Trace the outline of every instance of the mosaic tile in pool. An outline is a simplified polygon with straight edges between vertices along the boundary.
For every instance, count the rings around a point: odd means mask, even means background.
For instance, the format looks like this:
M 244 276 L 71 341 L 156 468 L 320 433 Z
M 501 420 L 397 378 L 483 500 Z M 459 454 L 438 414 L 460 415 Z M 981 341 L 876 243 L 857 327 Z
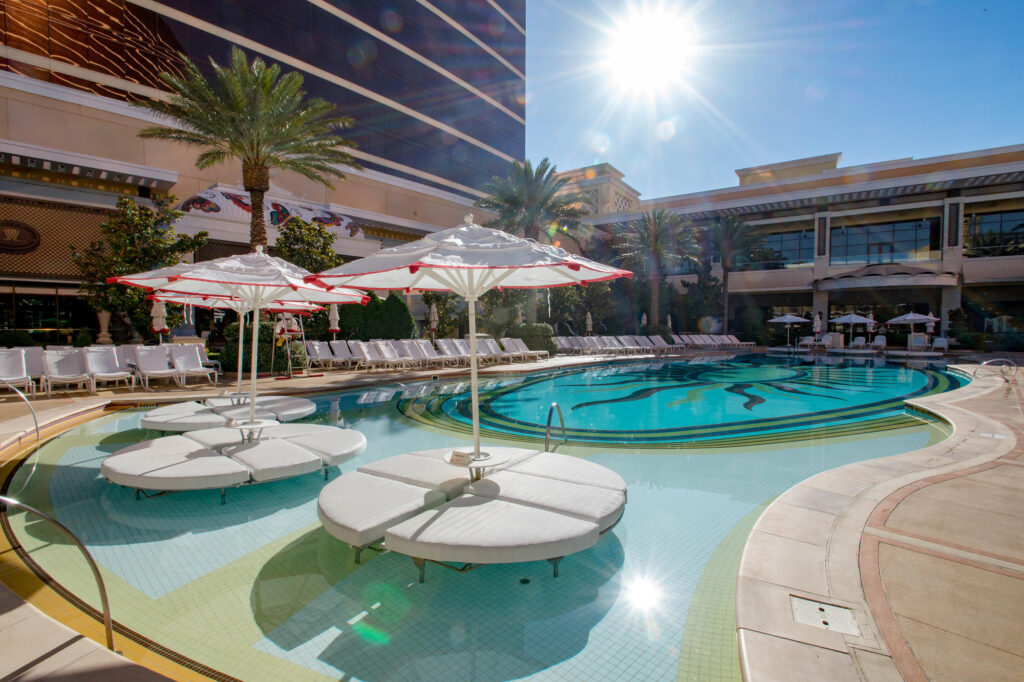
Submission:
M 702 447 L 756 445 L 808 438 L 807 430 L 823 430 L 830 437 L 906 427 L 909 417 L 901 414 L 904 399 L 946 391 L 961 386 L 960 378 L 936 369 L 916 369 L 879 362 L 822 364 L 820 357 L 806 360 L 748 355 L 724 361 L 702 359 L 618 364 L 611 366 L 576 368 L 536 374 L 517 382 L 493 387 L 481 393 L 481 428 L 528 438 L 544 438 L 547 408 L 554 401 L 561 406 L 569 439 L 591 443 L 669 444 Z M 471 423 L 469 401 L 462 395 L 432 395 L 407 399 L 402 408 L 409 417 L 441 427 L 466 431 Z
M 418 584 L 412 562 L 399 555 L 364 553 L 364 564 L 355 566 L 349 549 L 323 531 L 316 518 L 316 497 L 324 483 L 317 475 L 230 490 L 225 507 L 218 504 L 218 491 L 173 494 L 136 501 L 131 491 L 106 484 L 98 475 L 101 458 L 127 444 L 154 435 L 138 428 L 139 412 L 123 412 L 98 419 L 46 445 L 23 494 L 24 501 L 53 512 L 86 542 L 103 567 L 116 620 L 147 637 L 227 675 L 249 680 L 354 679 L 675 679 L 679 676 L 712 680 L 738 678 L 732 606 L 736 566 L 747 532 L 763 506 L 788 487 L 820 471 L 852 462 L 922 448 L 945 437 L 942 427 L 907 417 L 900 427 L 851 437 L 837 425 L 835 438 L 808 431 L 805 440 L 757 447 L 678 448 L 611 444 L 559 446 L 558 452 L 587 457 L 622 474 L 630 489 L 624 519 L 592 549 L 567 557 L 556 580 L 546 562 L 486 566 L 464 575 L 430 566 L 426 584 Z M 317 397 L 319 422 L 344 423 L 365 433 L 370 447 L 341 470 L 401 452 L 466 443 L 463 434 L 405 416 L 406 403 L 429 393 L 457 394 L 467 386 L 424 383 Z M 42 568 L 82 599 L 96 603 L 90 576 L 74 548 L 42 526 L 13 515 L 14 533 Z M 530 446 L 514 435 L 490 433 L 485 442 Z M 529 383 L 511 376 L 500 381 Z M 927 386 L 926 377 L 910 385 Z

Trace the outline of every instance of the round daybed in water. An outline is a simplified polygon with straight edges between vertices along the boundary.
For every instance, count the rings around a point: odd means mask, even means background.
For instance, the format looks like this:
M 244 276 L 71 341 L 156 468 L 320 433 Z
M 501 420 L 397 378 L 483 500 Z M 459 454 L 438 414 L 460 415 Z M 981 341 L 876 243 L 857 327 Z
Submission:
M 550 560 L 557 578 L 559 561 L 565 556 L 591 547 L 621 518 L 626 501 L 626 486 L 623 478 L 608 468 L 578 457 L 514 448 L 489 448 L 496 465 L 475 463 L 474 469 L 483 476 L 472 482 L 469 468 L 448 463 L 449 449 L 423 451 L 386 458 L 346 473 L 322 489 L 318 502 L 318 514 L 327 532 L 354 547 L 357 564 L 362 550 L 382 540 L 389 551 L 410 556 L 419 569 L 422 583 L 426 560 L 444 565 L 463 564 L 461 571 L 483 564 Z
M 140 427 L 165 432 L 184 432 L 213 428 L 226 425 L 232 420 L 240 422 L 249 419 L 249 408 L 246 396 L 242 399 L 228 398 L 212 398 L 203 402 L 191 401 L 158 407 L 146 412 L 140 423 Z M 311 415 L 316 411 L 316 405 L 311 399 L 289 396 L 258 396 L 256 402 L 255 419 L 289 422 Z
M 225 427 L 201 430 L 144 441 L 122 449 L 105 458 L 101 464 L 101 473 L 109 482 L 136 489 L 136 499 L 145 491 L 169 492 L 191 490 L 220 489 L 222 504 L 225 499 L 225 488 L 276 480 L 317 472 L 328 478 L 330 468 L 364 452 L 366 445 L 365 435 L 357 431 L 324 425 L 304 424 L 285 424 L 265 427 L 258 439 L 246 440 L 237 429 Z

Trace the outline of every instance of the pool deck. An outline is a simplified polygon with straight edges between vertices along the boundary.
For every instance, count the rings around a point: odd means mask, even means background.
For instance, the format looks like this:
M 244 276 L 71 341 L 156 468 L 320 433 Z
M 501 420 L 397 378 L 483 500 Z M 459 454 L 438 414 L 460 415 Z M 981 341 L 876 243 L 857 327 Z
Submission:
M 814 476 L 784 493 L 766 510 L 751 532 L 741 561 L 736 600 L 737 635 L 744 676 L 750 680 L 832 680 L 1017 679 L 1024 663 L 1024 622 L 1018 616 L 1024 600 L 1024 543 L 1019 528 L 1024 512 L 1024 377 L 987 368 L 965 389 L 913 402 L 914 407 L 935 413 L 956 426 L 951 438 L 924 450 L 849 465 Z M 53 678 L 144 680 L 161 679 L 156 671 L 177 679 L 199 678 L 119 637 L 115 641 L 127 659 L 104 649 L 99 625 L 45 590 L 37 590 L 30 599 L 76 629 L 65 627 L 0 583 L 0 679 Z M 34 402 L 45 437 L 113 406 L 208 397 L 232 388 L 230 380 L 213 387 L 200 384 L 151 392 L 101 391 L 95 396 L 61 394 Z M 391 373 L 341 372 L 283 380 L 260 379 L 261 392 L 331 391 L 379 383 L 468 373 L 463 369 Z M 0 471 L 30 443 L 32 422 L 23 404 L 7 397 L 0 402 Z M 850 609 L 858 634 L 845 634 L 795 622 L 790 600 L 794 596 Z M 516 364 L 511 371 L 525 371 L 595 362 L 593 357 L 559 357 L 547 362 Z M 506 364 L 482 370 L 482 376 L 510 371 Z M 9 560 L 0 552 L 0 565 Z

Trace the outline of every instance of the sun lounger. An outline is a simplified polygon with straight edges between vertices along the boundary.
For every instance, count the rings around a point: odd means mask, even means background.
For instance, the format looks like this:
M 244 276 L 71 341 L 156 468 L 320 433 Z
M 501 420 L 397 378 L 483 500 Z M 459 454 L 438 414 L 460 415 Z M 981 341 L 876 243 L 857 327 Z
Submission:
M 754 347 L 756 344 L 752 341 L 741 341 L 734 335 L 727 335 L 727 339 L 731 341 L 734 347 Z
M 884 351 L 887 346 L 887 341 L 885 335 L 876 335 L 870 344 L 870 348 L 876 351 Z
M 51 396 L 52 388 L 56 385 L 68 385 L 77 384 L 80 389 L 85 388 L 91 393 L 96 393 L 96 386 L 95 381 L 86 369 L 83 357 L 77 349 L 71 350 L 44 350 L 44 371 L 42 379 L 42 385 L 46 391 L 47 397 Z
M 851 342 L 848 348 L 852 350 L 859 349 L 866 349 L 867 345 L 865 337 L 861 336 L 856 336 Z
M 342 366 L 346 368 L 351 368 L 357 361 L 348 344 L 345 340 L 333 340 L 329 342 L 318 342 L 325 345 L 329 353 L 329 357 L 325 350 L 321 350 L 320 357 L 328 358 L 331 362 L 331 366 Z
M 521 354 L 511 353 L 500 348 L 496 341 L 490 338 L 482 338 L 478 340 L 478 350 L 482 349 L 488 356 L 498 362 L 505 362 L 512 363 L 517 359 L 526 360 Z
M 501 342 L 507 351 L 512 352 L 516 352 L 522 355 L 525 360 L 540 360 L 549 358 L 549 352 L 546 350 L 530 350 L 522 339 L 510 337 L 501 338 Z
M 25 351 L 19 347 L 12 349 L 0 349 L 0 380 L 14 387 L 20 386 L 26 388 L 30 396 L 35 396 L 35 383 L 28 373 L 25 362 Z
M 170 379 L 180 386 L 182 374 L 180 370 L 169 367 L 167 353 L 163 346 L 137 346 L 135 350 L 137 363 L 136 372 L 141 379 L 144 387 L 148 390 L 150 379 Z
M 328 368 L 334 365 L 334 358 L 333 353 L 329 353 L 330 349 L 324 342 L 311 340 L 307 340 L 305 344 L 306 354 L 310 367 Z
M 948 339 L 944 337 L 940 337 L 933 340 L 931 348 L 932 352 L 948 353 L 949 351 Z
M 224 448 L 221 452 L 248 469 L 253 481 L 264 482 L 297 476 L 320 471 L 322 467 L 322 461 L 318 456 L 298 445 L 281 439 L 258 440 Z
M 184 436 L 170 436 L 141 442 L 123 449 L 105 458 L 101 464 L 101 473 L 109 482 L 140 490 L 178 491 L 229 487 L 248 482 L 250 478 L 250 471 L 241 464 Z
M 439 350 L 443 355 L 459 364 L 467 364 L 471 361 L 468 352 L 461 352 L 454 343 L 454 339 L 437 339 L 436 343 Z
M 85 362 L 86 371 L 93 377 L 94 381 L 113 382 L 117 383 L 122 380 L 134 391 L 136 380 L 135 374 L 129 370 L 121 368 L 118 363 L 115 350 L 112 346 L 100 346 L 80 349 Z
M 431 363 L 436 363 L 443 367 L 450 366 L 457 366 L 461 364 L 461 359 L 457 357 L 450 357 L 439 353 L 432 342 L 427 339 L 419 339 L 413 341 L 418 347 L 424 357 L 428 359 Z
M 180 383 L 184 387 L 189 376 L 204 377 L 212 384 L 216 384 L 218 373 L 213 367 L 205 366 L 202 361 L 197 344 L 189 344 L 185 345 L 170 345 L 170 354 L 173 367 L 180 372 Z

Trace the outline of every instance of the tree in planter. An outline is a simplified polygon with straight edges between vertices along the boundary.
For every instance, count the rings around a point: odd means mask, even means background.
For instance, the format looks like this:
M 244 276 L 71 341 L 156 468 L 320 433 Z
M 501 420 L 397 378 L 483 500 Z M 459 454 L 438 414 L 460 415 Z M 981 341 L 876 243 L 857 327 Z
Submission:
M 207 233 L 201 232 L 194 236 L 176 234 L 172 226 L 183 214 L 170 208 L 175 197 L 157 198 L 152 201 L 152 207 L 141 205 L 129 198 L 123 197 L 118 201 L 116 213 L 100 226 L 102 238 L 80 251 L 71 246 L 72 258 L 82 277 L 80 288 L 92 308 L 98 312 L 120 313 L 127 316 L 133 330 L 146 337 L 151 336 L 151 302 L 146 299 L 146 292 L 140 288 L 106 283 L 108 277 L 127 275 L 176 264 L 205 243 Z M 178 321 L 169 316 L 168 323 L 173 326 Z
M 660 327 L 662 281 L 665 274 L 683 261 L 698 262 L 699 247 L 693 231 L 678 214 L 662 210 L 642 214 L 641 220 L 629 224 L 617 233 L 613 245 L 620 261 L 646 279 L 650 297 L 648 324 L 651 329 Z
M 263 196 L 269 190 L 270 170 L 276 168 L 292 171 L 332 188 L 329 177 L 345 178 L 337 166 L 359 167 L 352 156 L 338 147 L 352 148 L 356 145 L 338 134 L 353 124 L 352 118 L 335 115 L 335 104 L 320 98 L 308 98 L 301 88 L 304 78 L 296 71 L 281 76 L 279 65 L 267 65 L 258 57 L 249 64 L 243 51 L 235 45 L 231 51 L 229 66 L 222 66 L 210 59 L 214 77 L 208 78 L 193 61 L 181 54 L 183 76 L 161 72 L 159 78 L 173 92 L 167 100 L 143 100 L 137 103 L 172 122 L 174 126 L 151 126 L 139 132 L 140 137 L 169 140 L 204 149 L 195 160 L 201 170 L 233 158 L 241 162 L 243 187 L 250 195 L 251 216 L 250 239 L 252 247 L 267 244 Z
M 483 189 L 489 195 L 476 202 L 476 206 L 495 213 L 496 217 L 485 225 L 538 241 L 542 230 L 554 225 L 557 230 L 571 230 L 577 226 L 581 218 L 589 214 L 592 209 L 589 199 L 582 195 L 564 192 L 567 179 L 557 177 L 556 168 L 545 158 L 534 168 L 529 160 L 522 163 L 514 161 L 505 177 L 494 177 Z M 537 298 L 534 294 L 527 297 L 527 320 L 533 324 L 537 318 Z
M 729 301 L 729 274 L 744 264 L 751 261 L 762 244 L 762 238 L 740 219 L 730 215 L 724 219 L 717 219 L 708 226 L 708 242 L 712 253 L 722 264 L 722 333 L 728 333 Z

